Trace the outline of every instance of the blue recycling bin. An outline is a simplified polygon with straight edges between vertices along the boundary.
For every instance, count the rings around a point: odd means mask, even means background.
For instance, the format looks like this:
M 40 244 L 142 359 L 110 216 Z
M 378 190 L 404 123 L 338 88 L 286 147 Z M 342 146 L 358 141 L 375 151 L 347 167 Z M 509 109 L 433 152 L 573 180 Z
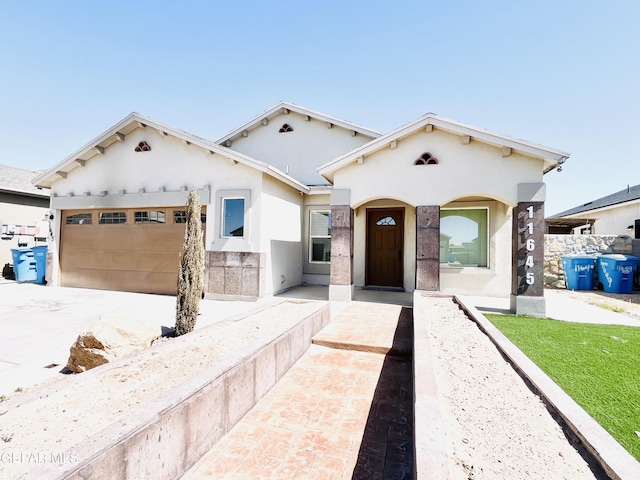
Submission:
M 14 272 L 16 281 L 21 282 L 35 282 L 37 279 L 36 264 L 33 252 L 31 248 L 22 247 L 22 248 L 11 249 L 12 255 Z
M 610 293 L 632 293 L 634 276 L 640 258 L 634 256 L 618 254 L 609 254 L 607 255 L 601 255 L 598 259 L 598 267 L 599 283 L 601 283 L 604 291 Z
M 566 286 L 567 290 L 592 290 L 594 286 L 594 274 L 596 262 L 596 257 L 589 255 L 571 255 L 562 257 L 562 262 L 565 276 Z
M 46 264 L 46 260 L 48 247 L 46 246 L 36 246 L 32 247 L 34 257 L 36 264 L 36 282 L 39 284 L 45 284 Z

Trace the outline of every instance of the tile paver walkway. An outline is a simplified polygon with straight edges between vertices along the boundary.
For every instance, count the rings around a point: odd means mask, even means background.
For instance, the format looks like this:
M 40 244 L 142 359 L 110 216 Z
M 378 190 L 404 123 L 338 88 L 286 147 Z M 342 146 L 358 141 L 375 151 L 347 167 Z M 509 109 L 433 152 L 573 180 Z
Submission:
M 265 397 L 182 478 L 187 480 L 208 479 L 407 479 L 413 477 L 413 400 L 410 350 L 412 310 L 392 305 L 362 304 L 355 302 L 344 309 L 317 337 L 332 347 L 314 344 L 308 351 Z M 392 354 L 375 353 L 386 350 Z

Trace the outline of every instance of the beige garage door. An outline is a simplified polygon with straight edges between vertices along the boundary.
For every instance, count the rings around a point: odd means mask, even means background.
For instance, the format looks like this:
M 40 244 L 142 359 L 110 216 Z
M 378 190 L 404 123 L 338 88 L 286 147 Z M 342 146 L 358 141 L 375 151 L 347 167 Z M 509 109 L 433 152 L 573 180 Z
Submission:
M 108 209 L 84 210 L 68 210 L 63 212 L 60 251 L 61 286 L 65 286 L 162 294 L 175 294 L 177 290 L 177 280 L 180 256 L 184 239 L 186 212 L 184 206 L 169 208 Z

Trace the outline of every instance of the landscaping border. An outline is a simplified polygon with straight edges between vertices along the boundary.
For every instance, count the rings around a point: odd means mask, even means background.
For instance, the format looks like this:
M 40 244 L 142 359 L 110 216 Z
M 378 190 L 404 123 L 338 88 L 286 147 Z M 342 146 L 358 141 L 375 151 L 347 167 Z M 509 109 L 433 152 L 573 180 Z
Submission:
M 432 479 L 445 480 L 450 479 L 446 434 L 439 405 L 430 341 L 427 325 L 431 314 L 428 303 L 422 300 L 426 297 L 434 296 L 443 297 L 443 295 L 415 290 L 413 298 L 413 363 L 414 397 L 414 464 L 415 480 L 422 480 Z

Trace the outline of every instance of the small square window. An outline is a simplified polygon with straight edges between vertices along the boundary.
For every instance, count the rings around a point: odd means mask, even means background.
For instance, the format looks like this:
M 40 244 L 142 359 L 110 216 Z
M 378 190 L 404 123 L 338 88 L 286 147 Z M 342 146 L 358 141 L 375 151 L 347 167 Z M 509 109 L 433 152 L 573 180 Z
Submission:
M 176 210 L 173 212 L 174 222 L 176 224 L 183 224 L 187 222 L 187 218 L 186 211 L 184 210 Z

